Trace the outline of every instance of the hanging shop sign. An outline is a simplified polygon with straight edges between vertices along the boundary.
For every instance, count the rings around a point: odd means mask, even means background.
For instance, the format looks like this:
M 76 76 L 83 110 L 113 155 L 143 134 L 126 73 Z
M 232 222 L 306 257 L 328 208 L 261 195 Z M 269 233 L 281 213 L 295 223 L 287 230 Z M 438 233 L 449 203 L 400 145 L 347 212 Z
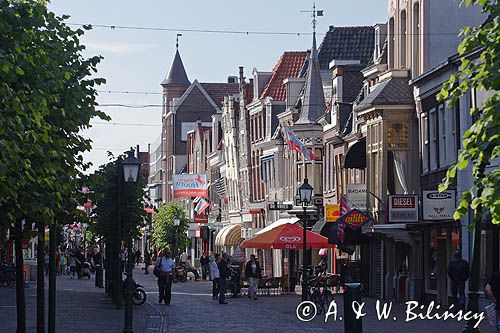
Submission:
M 450 190 L 440 192 L 436 191 L 423 191 L 423 220 L 452 220 L 454 212 L 456 208 L 455 195 L 455 191 L 451 190 Z
M 372 218 L 368 215 L 357 209 L 353 209 L 340 217 L 339 220 L 340 221 L 346 224 L 351 228 L 351 229 L 356 230 L 360 229 L 362 226 L 372 220 Z
M 366 210 L 367 192 L 367 190 L 366 183 L 363 183 L 359 184 L 348 184 L 346 185 L 347 197 L 352 206 L 361 210 Z
M 275 202 L 271 204 L 268 204 L 268 210 L 271 211 L 284 211 L 293 209 L 293 205 L 291 204 L 286 204 Z
M 172 174 L 173 190 L 173 194 L 175 198 L 207 197 L 208 197 L 208 190 L 206 178 L 206 174 Z
M 418 195 L 389 195 L 389 222 L 418 222 Z
M 328 222 L 333 222 L 337 221 L 340 215 L 340 205 L 338 204 L 326 204 L 325 209 L 325 221 Z
M 207 216 L 200 214 L 196 214 L 194 217 L 194 222 L 197 223 L 208 223 L 208 216 Z

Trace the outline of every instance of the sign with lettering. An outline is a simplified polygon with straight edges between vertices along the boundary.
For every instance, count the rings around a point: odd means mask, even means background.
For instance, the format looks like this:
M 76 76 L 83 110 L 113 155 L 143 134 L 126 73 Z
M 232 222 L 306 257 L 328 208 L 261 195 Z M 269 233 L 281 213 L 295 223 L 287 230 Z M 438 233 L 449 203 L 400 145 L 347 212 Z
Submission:
M 369 221 L 373 219 L 365 213 L 357 209 L 353 209 L 340 217 L 339 220 L 343 222 L 348 225 L 351 229 L 356 230 L 360 229 L 363 225 L 369 222 Z
M 353 208 L 357 208 L 361 210 L 366 210 L 367 194 L 367 190 L 366 183 L 363 183 L 359 184 L 347 184 L 346 187 L 346 191 L 347 191 L 346 195 L 353 207 Z
M 286 204 L 275 202 L 271 204 L 268 204 L 268 210 L 271 211 L 281 211 L 290 210 L 294 207 L 293 206 L 292 204 Z
M 208 197 L 208 189 L 207 185 L 206 174 L 172 174 L 173 192 L 174 198 Z
M 418 195 L 389 195 L 389 222 L 418 222 Z
M 328 222 L 336 222 L 340 215 L 340 205 L 338 204 L 327 204 L 325 207 L 325 221 Z
M 423 220 L 453 220 L 453 215 L 456 208 L 455 195 L 455 191 L 451 190 L 441 192 L 435 191 L 423 191 L 423 198 L 422 202 L 423 208 Z
M 196 214 L 194 217 L 194 222 L 197 223 L 208 223 L 208 217 L 204 215 L 200 214 Z

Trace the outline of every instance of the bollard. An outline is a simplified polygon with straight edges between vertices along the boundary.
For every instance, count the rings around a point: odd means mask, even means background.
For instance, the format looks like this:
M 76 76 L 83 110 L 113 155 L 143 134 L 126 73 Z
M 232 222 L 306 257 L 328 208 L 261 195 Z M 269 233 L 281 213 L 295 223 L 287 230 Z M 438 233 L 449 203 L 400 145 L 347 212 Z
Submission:
M 96 287 L 103 288 L 103 270 L 101 265 L 96 265 L 95 281 L 95 285 Z
M 362 318 L 356 319 L 356 315 L 352 307 L 352 302 L 356 301 L 361 304 L 361 291 L 359 287 L 361 283 L 346 283 L 345 286 L 346 288 L 344 292 L 344 333 L 362 333 Z

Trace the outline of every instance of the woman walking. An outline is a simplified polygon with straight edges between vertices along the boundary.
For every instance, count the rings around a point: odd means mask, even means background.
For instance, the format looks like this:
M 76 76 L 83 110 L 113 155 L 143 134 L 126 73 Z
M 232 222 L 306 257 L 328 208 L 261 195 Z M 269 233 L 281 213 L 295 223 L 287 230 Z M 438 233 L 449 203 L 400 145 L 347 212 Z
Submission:
M 163 300 L 166 305 L 170 305 L 171 299 L 171 290 L 173 277 L 173 273 L 175 268 L 175 261 L 171 257 L 171 253 L 166 251 L 165 250 L 163 255 L 158 257 L 157 261 L 156 266 L 160 271 L 158 278 L 159 294 L 159 302 L 160 304 Z
M 250 257 L 250 261 L 247 262 L 245 269 L 245 276 L 249 282 L 248 297 L 249 299 L 253 298 L 255 300 L 257 299 L 257 295 L 258 281 L 261 276 L 261 271 L 259 262 L 256 259 L 256 257 L 253 253 Z
M 215 254 L 215 256 L 211 256 L 209 257 L 209 261 L 210 279 L 211 279 L 213 283 L 212 290 L 212 298 L 216 300 L 218 297 L 219 291 L 220 273 L 217 265 L 220 260 L 220 256 L 219 254 Z

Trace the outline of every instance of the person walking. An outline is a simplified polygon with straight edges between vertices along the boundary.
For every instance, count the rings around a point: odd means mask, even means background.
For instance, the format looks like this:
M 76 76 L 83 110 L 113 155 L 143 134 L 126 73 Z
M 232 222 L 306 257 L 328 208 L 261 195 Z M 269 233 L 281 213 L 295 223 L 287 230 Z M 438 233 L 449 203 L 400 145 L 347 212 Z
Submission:
M 200 263 L 202 271 L 202 279 L 205 280 L 209 277 L 211 281 L 210 274 L 210 263 L 209 258 L 206 252 L 204 252 L 200 259 Z
M 74 253 L 68 253 L 68 262 L 70 269 L 70 277 L 72 280 L 75 276 L 76 270 L 76 259 Z
M 136 252 L 135 250 L 135 261 L 137 266 L 139 265 L 141 257 L 141 253 L 140 249 L 137 248 Z
M 218 267 L 218 263 L 220 260 L 220 256 L 219 254 L 215 254 L 215 256 L 210 256 L 209 260 L 210 278 L 213 282 L 212 287 L 212 299 L 218 299 L 219 289 L 220 277 L 220 273 Z
M 144 263 L 145 267 L 144 268 L 145 274 L 149 274 L 149 270 L 148 269 L 151 262 L 150 252 L 147 249 L 144 254 Z
M 496 333 L 500 333 L 500 271 L 495 271 L 489 279 L 485 287 L 485 292 L 486 296 L 491 299 L 494 304 L 495 302 L 496 318 Z
M 159 294 L 159 304 L 163 301 L 166 305 L 170 305 L 171 299 L 171 291 L 173 276 L 173 272 L 175 268 L 175 261 L 171 257 L 171 253 L 165 250 L 163 255 L 158 257 L 156 265 L 160 270 L 160 273 L 158 278 Z
M 60 271 L 61 275 L 66 275 L 67 257 L 67 256 L 63 251 L 60 256 Z
M 229 261 L 229 257 L 227 253 L 223 253 L 222 258 L 217 265 L 219 270 L 219 304 L 228 304 L 225 300 L 225 295 L 227 284 L 227 280 L 230 276 Z
M 469 263 L 465 260 L 461 258 L 460 250 L 456 250 L 454 254 L 454 259 L 449 263 L 448 268 L 448 275 L 451 281 L 451 291 L 454 302 L 460 309 L 465 309 L 465 283 L 469 276 L 470 272 L 469 267 Z M 457 300 L 457 293 L 459 297 Z
M 249 299 L 254 298 L 252 299 L 257 300 L 257 296 L 258 282 L 259 278 L 261 278 L 261 270 L 259 262 L 256 259 L 256 255 L 252 254 L 249 261 L 247 263 L 245 269 L 245 277 L 249 280 L 248 297 Z
M 49 252 L 47 247 L 45 250 L 44 261 L 45 275 L 46 277 L 49 273 L 49 260 L 50 262 L 49 256 Z

